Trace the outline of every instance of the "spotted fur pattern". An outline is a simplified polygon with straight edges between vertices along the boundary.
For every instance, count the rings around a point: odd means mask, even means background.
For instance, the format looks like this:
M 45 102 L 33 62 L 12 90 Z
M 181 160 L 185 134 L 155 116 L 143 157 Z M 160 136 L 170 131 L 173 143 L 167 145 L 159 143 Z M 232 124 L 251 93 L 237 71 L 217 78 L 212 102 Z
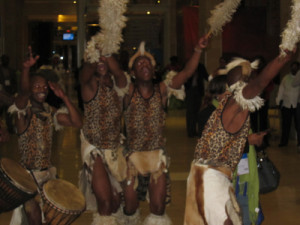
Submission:
M 122 98 L 118 96 L 117 92 L 114 88 L 110 88 L 100 83 L 99 82 L 98 90 L 94 98 L 88 102 L 84 103 L 84 116 L 85 118 L 83 128 L 84 135 L 88 141 L 99 149 L 113 149 L 117 148 L 120 143 L 121 120 L 122 110 Z
M 139 92 L 137 88 L 135 88 L 131 101 L 128 107 L 125 112 L 125 120 L 127 135 L 127 140 L 128 148 L 130 152 L 135 151 L 149 151 L 159 149 L 164 149 L 165 145 L 165 139 L 163 136 L 163 130 L 165 126 L 165 112 L 162 103 L 162 99 L 158 84 L 157 86 L 155 84 L 153 96 L 145 100 Z
M 249 115 L 242 127 L 239 131 L 233 134 L 226 131 L 223 126 L 221 121 L 222 115 L 223 110 L 228 100 L 232 95 L 231 93 L 228 93 L 224 99 L 220 103 L 218 108 L 213 112 L 208 121 L 203 132 L 202 137 L 198 141 L 195 152 L 195 159 L 200 161 L 202 163 L 219 167 L 225 167 L 229 168 L 234 171 L 242 155 L 249 131 L 250 124 L 249 123 Z
M 19 149 L 21 153 L 21 164 L 25 166 L 26 168 L 31 169 L 40 169 L 47 168 L 51 165 L 50 161 L 51 155 L 52 142 L 53 126 L 53 117 L 49 107 L 46 112 L 33 113 L 28 127 L 23 133 L 19 135 L 18 143 L 19 145 Z

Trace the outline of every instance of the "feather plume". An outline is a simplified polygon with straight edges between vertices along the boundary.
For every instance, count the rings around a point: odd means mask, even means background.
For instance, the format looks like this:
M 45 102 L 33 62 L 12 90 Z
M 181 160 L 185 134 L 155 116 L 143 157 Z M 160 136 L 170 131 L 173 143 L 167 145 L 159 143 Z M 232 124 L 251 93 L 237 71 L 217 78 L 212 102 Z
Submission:
M 222 32 L 222 28 L 227 22 L 231 21 L 233 13 L 235 13 L 235 12 L 239 5 L 241 1 L 242 0 L 223 0 L 225 1 L 221 3 L 216 6 L 214 10 L 211 11 L 211 16 L 207 21 L 210 27 L 209 35 L 210 33 L 216 35 L 220 32 Z
M 104 54 L 104 56 L 113 54 L 118 52 L 120 47 L 120 43 L 123 42 L 122 34 L 122 30 L 126 25 L 127 18 L 124 15 L 127 9 L 127 4 L 129 0 L 99 0 L 99 6 L 98 10 L 99 18 L 99 26 L 101 27 L 101 31 L 91 38 L 87 45 L 85 52 L 85 61 L 92 63 L 98 62 L 100 56 Z
M 143 55 L 145 54 L 145 42 L 143 41 L 140 43 L 139 50 L 142 56 Z
M 293 0 L 293 4 L 291 7 L 291 18 L 287 23 L 287 25 L 281 35 L 282 39 L 282 41 L 279 47 L 281 52 L 280 54 L 281 56 L 285 56 L 287 54 L 283 51 L 286 50 L 292 51 L 293 50 L 300 39 L 300 0 Z

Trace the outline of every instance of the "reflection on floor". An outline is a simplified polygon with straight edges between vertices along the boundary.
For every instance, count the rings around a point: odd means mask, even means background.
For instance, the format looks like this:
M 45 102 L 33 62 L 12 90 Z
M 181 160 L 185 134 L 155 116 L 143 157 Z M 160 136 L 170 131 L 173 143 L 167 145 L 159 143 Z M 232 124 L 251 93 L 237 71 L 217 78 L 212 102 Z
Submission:
M 269 194 L 261 195 L 261 204 L 265 218 L 264 225 L 296 225 L 300 224 L 300 169 L 299 165 L 300 159 L 300 154 L 297 154 L 295 141 L 291 141 L 288 147 L 278 148 L 278 140 L 273 138 L 267 152 L 281 173 L 281 178 L 280 187 L 275 191 Z M 173 221 L 173 225 L 182 225 L 184 212 L 186 181 L 196 142 L 196 138 L 188 138 L 185 129 L 185 124 L 184 111 L 171 111 L 168 116 L 166 133 L 167 139 L 167 150 L 171 157 L 171 164 L 170 168 L 172 183 L 172 204 L 167 208 L 167 212 Z M 78 181 L 78 175 L 81 165 L 79 130 L 71 128 L 66 128 L 65 130 L 56 133 L 53 149 L 52 162 L 57 167 L 59 177 L 71 182 L 76 185 Z M 14 135 L 8 144 L 1 145 L 0 157 L 7 157 L 18 160 L 18 155 L 16 138 Z M 77 225 L 87 225 L 91 223 L 92 219 L 92 212 L 85 212 L 72 224 Z M 8 225 L 11 217 L 11 212 L 0 214 L 0 225 Z M 141 205 L 141 211 L 144 218 L 149 212 L 147 203 L 142 202 Z

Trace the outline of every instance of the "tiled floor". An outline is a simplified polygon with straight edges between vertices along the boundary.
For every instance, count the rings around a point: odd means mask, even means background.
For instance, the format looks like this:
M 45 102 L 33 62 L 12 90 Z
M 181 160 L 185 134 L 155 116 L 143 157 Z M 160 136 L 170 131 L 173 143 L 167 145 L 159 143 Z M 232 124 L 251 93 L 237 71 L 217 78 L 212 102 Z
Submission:
M 264 225 L 300 225 L 300 169 L 299 165 L 300 161 L 300 154 L 297 154 L 295 142 L 291 141 L 288 147 L 280 148 L 277 147 L 278 141 L 276 137 L 271 140 L 271 146 L 267 150 L 269 156 L 277 166 L 281 173 L 281 180 L 279 188 L 275 191 L 269 194 L 261 195 L 261 203 L 265 217 Z M 183 220 L 185 197 L 185 182 L 193 155 L 196 139 L 187 137 L 185 130 L 185 124 L 184 111 L 171 111 L 168 116 L 166 125 L 167 149 L 171 157 L 171 165 L 170 169 L 172 182 L 172 204 L 167 208 L 167 212 L 173 221 L 173 225 L 183 225 Z M 68 128 L 55 134 L 52 162 L 57 167 L 59 177 L 77 185 L 78 175 L 81 165 L 79 131 L 76 129 Z M 1 157 L 7 157 L 18 160 L 18 155 L 16 139 L 14 135 L 8 143 L 0 146 L 1 150 L 0 153 Z M 92 215 L 90 212 L 85 212 L 72 224 L 77 225 L 87 225 L 91 223 Z M 8 225 L 11 217 L 11 212 L 0 214 L 0 225 Z M 148 215 L 148 207 L 147 203 L 141 203 L 141 208 L 142 216 Z

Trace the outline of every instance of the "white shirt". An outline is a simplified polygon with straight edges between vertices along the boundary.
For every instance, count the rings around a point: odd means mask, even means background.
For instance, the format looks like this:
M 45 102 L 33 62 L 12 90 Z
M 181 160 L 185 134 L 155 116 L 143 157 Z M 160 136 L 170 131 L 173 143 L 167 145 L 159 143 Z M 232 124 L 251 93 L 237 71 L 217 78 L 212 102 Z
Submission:
M 299 92 L 298 99 L 298 103 L 300 103 L 300 69 L 295 76 L 294 80 L 292 84 L 293 87 L 297 87 L 298 86 L 299 87 L 298 94 Z
M 298 101 L 300 100 L 299 96 L 300 88 L 300 83 L 299 81 L 299 85 L 295 85 L 295 78 L 300 79 L 300 78 L 298 78 L 299 73 L 294 76 L 290 73 L 283 78 L 283 79 L 280 84 L 278 94 L 276 100 L 276 104 L 279 105 L 281 100 L 283 102 L 282 106 L 288 108 L 296 108 L 297 106 Z

